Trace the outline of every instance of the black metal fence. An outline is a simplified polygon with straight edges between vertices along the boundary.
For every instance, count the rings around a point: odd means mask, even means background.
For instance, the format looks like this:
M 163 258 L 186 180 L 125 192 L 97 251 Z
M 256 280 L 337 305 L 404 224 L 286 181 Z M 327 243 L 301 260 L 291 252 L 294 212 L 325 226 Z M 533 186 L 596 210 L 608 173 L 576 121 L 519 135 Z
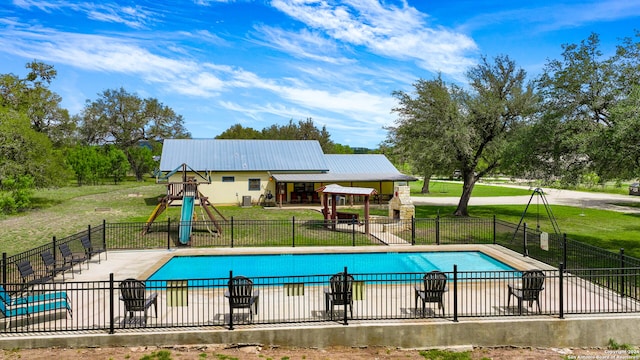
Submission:
M 27 288 L 28 296 L 64 293 L 64 299 L 56 298 L 57 303 L 31 301 L 33 315 L 23 316 L 29 306 L 5 306 L 3 313 L 9 331 L 122 330 L 141 318 L 139 313 L 125 319 L 123 305 L 119 298 L 119 280 L 88 282 L 39 283 L 31 280 L 54 275 L 41 258 L 42 251 L 50 251 L 58 263 L 65 260 L 60 248 L 65 243 L 79 258 L 87 254 L 83 239 L 88 239 L 92 247 L 103 249 L 149 249 L 182 247 L 352 246 L 379 245 L 402 242 L 415 245 L 466 244 L 497 244 L 561 269 L 546 272 L 546 286 L 540 301 L 543 315 L 583 314 L 639 311 L 640 260 L 625 255 L 623 250 L 615 253 L 569 239 L 563 235 L 549 234 L 492 218 L 443 218 L 401 220 L 377 219 L 367 222 L 348 221 L 335 224 L 321 220 L 230 220 L 219 228 L 206 221 L 181 224 L 176 222 L 156 223 L 147 228 L 144 223 L 102 223 L 61 239 L 53 238 L 50 243 L 10 257 L 3 253 L 1 265 L 3 289 L 8 296 L 21 296 Z M 157 301 L 159 316 L 145 316 L 144 327 L 227 326 L 246 323 L 246 310 L 233 314 L 224 295 L 228 279 L 204 279 L 175 281 L 147 282 L 147 288 L 158 294 Z M 251 318 L 252 323 L 263 324 L 294 322 L 336 321 L 338 317 L 328 318 L 323 292 L 327 285 L 329 274 L 298 277 L 253 278 L 256 288 L 260 290 L 259 315 Z M 507 284 L 518 280 L 521 274 L 514 272 L 458 272 L 452 269 L 448 276 L 449 290 L 445 295 L 444 317 L 455 320 L 461 316 L 514 316 L 513 303 L 508 302 Z M 354 299 L 354 319 L 362 320 L 385 319 L 412 319 L 423 315 L 416 313 L 415 287 L 420 284 L 420 274 L 355 274 L 362 300 Z M 35 270 L 30 279 L 18 273 L 18 263 L 28 261 Z M 180 226 L 191 226 L 191 235 L 188 245 L 180 242 Z M 34 321 L 42 316 L 53 321 Z M 341 321 L 348 322 L 343 311 Z M 530 308 L 523 314 L 531 314 Z
M 458 271 L 455 267 L 446 273 L 447 287 L 440 300 L 423 304 L 416 291 L 423 291 L 422 279 L 423 273 L 397 273 L 353 274 L 347 305 L 334 304 L 327 298 L 332 274 L 326 274 L 288 277 L 254 277 L 251 295 L 256 297 L 255 305 L 248 308 L 231 308 L 229 297 L 229 278 L 146 281 L 139 305 L 150 299 L 147 307 L 132 308 L 123 300 L 121 279 L 114 279 L 112 273 L 107 281 L 49 283 L 36 286 L 29 293 L 30 299 L 13 297 L 7 301 L 23 304 L 14 307 L 28 309 L 28 313 L 4 317 L 0 322 L 5 333 L 38 332 L 63 332 L 96 330 L 110 333 L 144 329 L 192 327 L 216 327 L 232 329 L 237 326 L 252 324 L 315 323 L 331 322 L 348 325 L 352 321 L 383 320 L 413 320 L 425 318 L 440 318 L 454 321 L 466 317 L 554 316 L 562 318 L 568 314 L 631 313 L 640 311 L 640 302 L 600 285 L 612 277 L 634 282 L 640 274 L 640 268 L 628 268 L 623 272 L 616 272 L 611 269 L 590 269 L 586 271 L 575 269 L 546 270 L 542 289 L 534 300 L 516 296 L 508 289 L 521 287 L 522 273 L 517 271 Z

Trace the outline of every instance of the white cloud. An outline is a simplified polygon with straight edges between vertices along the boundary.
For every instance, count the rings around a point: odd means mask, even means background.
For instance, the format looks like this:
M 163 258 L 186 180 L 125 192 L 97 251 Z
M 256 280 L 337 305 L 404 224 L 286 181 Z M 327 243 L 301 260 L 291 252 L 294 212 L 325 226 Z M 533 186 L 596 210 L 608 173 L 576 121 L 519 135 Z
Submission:
M 70 11 L 82 13 L 90 19 L 103 22 L 118 23 L 134 29 L 146 28 L 150 22 L 154 22 L 161 17 L 160 13 L 150 11 L 140 6 L 124 6 L 114 3 L 99 2 L 95 3 L 89 2 L 81 2 L 57 1 L 57 2 L 33 0 L 14 0 L 14 5 L 27 10 L 34 8 L 47 13 L 52 13 L 56 11 Z
M 49 13 L 52 11 L 71 6 L 70 4 L 63 2 L 55 2 L 35 0 L 13 0 L 13 4 L 21 8 L 25 9 L 36 8 L 42 11 Z
M 341 77 L 342 85 L 333 83 L 331 79 L 324 78 L 325 70 L 315 73 L 308 71 L 309 81 L 298 77 L 269 78 L 236 66 L 206 62 L 198 62 L 190 58 L 178 58 L 160 55 L 145 47 L 151 45 L 166 52 L 167 47 L 158 42 L 114 36 L 69 33 L 21 25 L 18 29 L 14 26 L 4 29 L 5 36 L 0 38 L 0 51 L 29 59 L 37 58 L 42 61 L 68 65 L 72 67 L 111 74 L 124 74 L 135 77 L 165 92 L 200 99 L 217 99 L 229 110 L 234 109 L 233 104 L 239 104 L 235 109 L 239 117 L 279 116 L 284 119 L 303 119 L 310 116 L 335 129 L 345 128 L 354 131 L 364 128 L 379 129 L 390 122 L 390 110 L 394 102 L 390 95 L 377 96 L 375 92 L 360 90 L 360 86 L 366 87 L 365 80 L 357 80 L 358 74 L 347 75 L 347 71 L 334 73 L 334 77 Z M 348 72 L 355 72 L 355 67 Z
M 404 3 L 402 7 L 386 6 L 375 0 L 350 0 L 339 3 L 331 1 L 272 0 L 272 6 L 312 28 L 325 33 L 336 40 L 355 46 L 362 46 L 377 54 L 396 59 L 412 59 L 421 67 L 432 72 L 441 72 L 454 76 L 462 74 L 469 67 L 476 62 L 465 54 L 478 50 L 475 42 L 469 37 L 463 34 L 437 27 L 427 27 L 425 15 Z
M 299 32 L 291 32 L 282 29 L 264 25 L 256 26 L 257 35 L 264 40 L 263 45 L 272 47 L 287 53 L 296 58 L 304 58 L 332 64 L 345 64 L 354 62 L 355 61 L 341 56 L 335 42 L 323 37 L 318 33 L 303 29 Z

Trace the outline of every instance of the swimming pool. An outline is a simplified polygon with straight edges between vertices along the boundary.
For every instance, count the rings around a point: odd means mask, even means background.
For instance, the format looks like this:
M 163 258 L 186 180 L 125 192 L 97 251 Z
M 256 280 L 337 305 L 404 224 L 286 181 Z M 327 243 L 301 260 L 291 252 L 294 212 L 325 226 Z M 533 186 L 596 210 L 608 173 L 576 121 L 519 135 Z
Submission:
M 203 279 L 226 278 L 232 270 L 234 275 L 251 277 L 320 275 L 341 272 L 347 266 L 349 273 L 357 274 L 396 273 L 419 273 L 437 270 L 451 272 L 455 263 L 458 267 L 458 271 L 514 271 L 512 267 L 479 251 L 454 251 L 450 252 L 348 253 L 324 254 L 226 255 L 188 256 L 174 256 L 146 280 Z

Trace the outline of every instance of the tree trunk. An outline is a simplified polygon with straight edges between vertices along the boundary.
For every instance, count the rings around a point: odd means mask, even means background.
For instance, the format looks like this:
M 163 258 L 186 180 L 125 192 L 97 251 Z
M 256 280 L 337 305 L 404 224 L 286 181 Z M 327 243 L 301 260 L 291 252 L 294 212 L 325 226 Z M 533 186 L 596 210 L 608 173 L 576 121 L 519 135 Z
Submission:
M 430 181 L 431 173 L 427 174 L 425 174 L 424 179 L 423 185 L 421 191 L 422 194 L 429 194 L 430 192 L 429 188 L 430 184 Z
M 472 172 L 469 174 L 463 174 L 464 178 L 463 189 L 461 197 L 457 208 L 454 212 L 454 216 L 462 216 L 467 217 L 469 216 L 468 211 L 468 205 L 474 185 L 475 185 L 476 179 Z

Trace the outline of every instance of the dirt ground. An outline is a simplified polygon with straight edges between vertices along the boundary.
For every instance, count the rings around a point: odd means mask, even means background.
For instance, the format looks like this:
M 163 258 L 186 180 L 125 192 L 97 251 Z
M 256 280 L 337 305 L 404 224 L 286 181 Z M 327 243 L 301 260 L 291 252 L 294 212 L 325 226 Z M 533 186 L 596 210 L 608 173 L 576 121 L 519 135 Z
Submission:
M 214 345 L 202 345 L 200 346 L 152 347 L 133 347 L 58 349 L 23 349 L 1 350 L 0 359 L 57 359 L 80 360 L 96 359 L 167 360 L 213 359 L 228 360 L 262 359 L 285 360 L 303 359 L 308 360 L 341 359 L 367 360 L 372 359 L 441 359 L 442 350 L 438 351 L 397 349 L 385 347 L 350 348 L 338 347 L 323 349 L 304 348 L 264 347 L 258 345 L 236 346 Z M 600 359 L 637 359 L 638 352 L 633 350 L 578 349 L 524 348 L 509 347 L 495 348 L 469 348 L 449 350 L 459 352 L 470 352 L 470 357 L 454 357 L 458 359 L 528 360 L 557 359 L 577 360 Z

